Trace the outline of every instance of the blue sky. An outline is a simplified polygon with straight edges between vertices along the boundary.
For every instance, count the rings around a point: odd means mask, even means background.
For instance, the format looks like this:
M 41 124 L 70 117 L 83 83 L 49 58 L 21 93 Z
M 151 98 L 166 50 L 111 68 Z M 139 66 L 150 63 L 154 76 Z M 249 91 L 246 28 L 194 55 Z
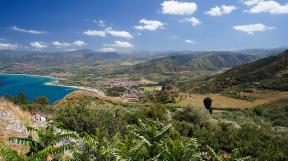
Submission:
M 180 50 L 234 50 L 252 48 L 266 48 L 282 46 L 288 44 L 287 34 L 288 22 L 288 0 L 282 0 L 176 0 L 169 1 L 159 0 L 1 0 L 0 11 L 0 49 L 26 49 L 55 51 L 56 50 L 72 50 L 85 48 L 102 51 L 123 51 L 144 50 L 157 51 Z

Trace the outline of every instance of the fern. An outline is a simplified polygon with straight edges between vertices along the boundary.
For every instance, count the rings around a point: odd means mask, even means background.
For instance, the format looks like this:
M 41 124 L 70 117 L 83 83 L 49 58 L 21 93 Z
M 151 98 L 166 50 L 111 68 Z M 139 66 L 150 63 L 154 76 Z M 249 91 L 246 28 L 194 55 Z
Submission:
M 23 161 L 23 159 L 19 157 L 19 156 L 15 150 L 13 150 L 6 145 L 5 144 L 5 143 L 0 141 L 0 161 L 1 159 L 1 158 L 5 160 L 6 161 Z
M 208 154 L 209 154 L 212 160 L 218 161 L 222 161 L 222 158 L 221 160 L 220 155 L 219 157 L 211 147 L 207 145 L 206 147 L 207 147 Z

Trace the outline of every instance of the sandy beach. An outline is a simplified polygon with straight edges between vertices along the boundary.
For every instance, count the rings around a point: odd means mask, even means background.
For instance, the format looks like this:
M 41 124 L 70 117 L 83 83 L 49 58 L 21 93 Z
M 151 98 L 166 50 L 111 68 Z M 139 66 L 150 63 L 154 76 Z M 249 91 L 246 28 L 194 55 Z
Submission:
M 71 86 L 67 85 L 55 84 L 59 81 L 55 81 L 51 82 L 45 83 L 45 85 L 56 86 L 58 86 L 70 88 L 81 90 L 87 91 L 99 94 L 105 96 L 104 92 L 103 92 L 100 90 L 94 88 L 82 86 Z

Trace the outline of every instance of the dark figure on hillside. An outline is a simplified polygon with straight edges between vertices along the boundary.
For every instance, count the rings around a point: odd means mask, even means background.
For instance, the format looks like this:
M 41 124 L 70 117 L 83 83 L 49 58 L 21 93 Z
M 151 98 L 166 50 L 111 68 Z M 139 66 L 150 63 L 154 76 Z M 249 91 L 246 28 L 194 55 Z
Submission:
M 204 105 L 207 110 L 209 110 L 210 114 L 212 114 L 212 105 L 211 107 L 212 103 L 212 99 L 210 97 L 206 97 L 203 101 Z

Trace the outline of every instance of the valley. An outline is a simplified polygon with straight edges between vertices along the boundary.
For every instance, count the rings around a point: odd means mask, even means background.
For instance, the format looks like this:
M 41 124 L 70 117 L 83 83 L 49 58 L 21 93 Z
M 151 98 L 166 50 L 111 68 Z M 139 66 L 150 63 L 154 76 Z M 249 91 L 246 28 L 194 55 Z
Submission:
M 1 0 L 0 11 L 0 161 L 288 161 L 288 41 L 287 37 L 288 19 L 288 0 L 98 0 Z
M 51 84 L 66 88 L 74 88 L 54 101 L 49 95 L 29 98 L 29 93 L 16 93 L 0 101 L 5 103 L 9 102 L 9 106 L 17 106 L 17 116 L 29 115 L 25 121 L 31 126 L 49 132 L 49 127 L 75 131 L 79 135 L 84 132 L 90 136 L 96 137 L 95 129 L 99 130 L 109 143 L 109 145 L 101 145 L 102 148 L 112 148 L 121 149 L 113 139 L 118 135 L 125 137 L 127 133 L 133 135 L 129 127 L 138 128 L 150 126 L 155 126 L 163 128 L 161 124 L 169 124 L 167 130 L 171 132 L 164 137 L 173 138 L 174 133 L 182 139 L 195 138 L 199 144 L 199 152 L 212 150 L 215 155 L 208 154 L 208 158 L 218 157 L 222 160 L 230 160 L 234 157 L 246 157 L 256 159 L 282 160 L 286 158 L 287 146 L 282 144 L 288 140 L 287 109 L 288 92 L 285 87 L 287 66 L 286 62 L 287 51 L 275 53 L 279 50 L 270 50 L 263 55 L 248 53 L 243 54 L 227 52 L 210 52 L 198 54 L 163 55 L 152 58 L 139 60 L 139 58 L 124 55 L 106 58 L 94 58 L 98 53 L 83 56 L 83 52 L 73 51 L 84 57 L 81 61 L 61 62 L 57 64 L 47 64 L 40 61 L 41 57 L 47 58 L 44 53 L 34 63 L 30 62 L 33 68 L 22 70 L 15 73 L 36 74 L 55 77 L 59 80 Z M 17 152 L 28 153 L 25 147 L 10 143 L 7 134 L 23 138 L 27 137 L 27 133 L 17 134 L 9 129 L 6 125 L 11 126 L 9 121 L 5 120 L 4 113 L 0 111 L 0 118 L 5 132 L 1 132 L 2 140 Z M 19 58 L 18 62 L 5 61 L 6 66 L 1 65 L 1 72 L 13 73 L 23 66 Z M 32 124 L 34 114 L 56 123 L 49 123 L 47 128 L 38 125 Z M 212 103 L 211 115 L 205 108 L 204 99 L 209 97 Z M 263 87 L 262 82 L 271 81 L 274 88 Z M 5 88 L 10 83 L 4 82 L 0 90 Z M 165 141 L 157 144 L 166 145 L 171 144 Z M 57 91 L 48 88 L 44 91 L 52 90 L 52 95 Z M 280 148 L 279 154 L 275 154 L 275 149 Z M 274 82 L 280 78 L 282 82 L 278 84 Z M 63 152 L 63 157 L 72 157 Z M 149 120 L 157 120 L 153 124 Z M 89 63 L 92 56 L 93 63 Z M 75 144 L 75 148 L 82 148 Z M 12 66 L 15 62 L 18 66 Z M 142 119 L 145 125 L 141 125 Z M 153 150 L 147 147 L 143 149 Z M 87 154 L 81 154 L 83 158 Z

